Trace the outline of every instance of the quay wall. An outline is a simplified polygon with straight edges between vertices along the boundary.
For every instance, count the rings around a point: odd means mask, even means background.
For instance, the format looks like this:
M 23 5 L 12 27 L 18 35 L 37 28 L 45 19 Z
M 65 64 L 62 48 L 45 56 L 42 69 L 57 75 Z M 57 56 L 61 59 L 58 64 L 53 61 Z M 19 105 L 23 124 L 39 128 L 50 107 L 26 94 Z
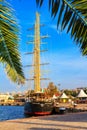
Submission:
M 22 106 L 26 103 L 22 102 L 11 102 L 13 103 L 9 102 L 0 102 L 0 106 L 9 106 L 7 105 L 12 106 Z

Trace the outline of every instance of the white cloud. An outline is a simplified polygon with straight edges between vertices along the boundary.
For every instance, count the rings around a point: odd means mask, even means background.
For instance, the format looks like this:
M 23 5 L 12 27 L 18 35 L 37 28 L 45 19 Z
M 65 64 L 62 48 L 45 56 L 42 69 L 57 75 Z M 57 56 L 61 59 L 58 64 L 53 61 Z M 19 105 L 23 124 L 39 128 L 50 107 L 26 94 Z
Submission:
M 56 30 L 56 33 L 60 34 L 60 35 L 64 33 L 65 34 L 66 33 L 66 29 L 62 31 L 61 32 L 61 28 L 60 24 L 58 28 L 57 29 L 57 24 L 52 24 L 48 25 L 48 27 L 54 30 L 55 32 Z

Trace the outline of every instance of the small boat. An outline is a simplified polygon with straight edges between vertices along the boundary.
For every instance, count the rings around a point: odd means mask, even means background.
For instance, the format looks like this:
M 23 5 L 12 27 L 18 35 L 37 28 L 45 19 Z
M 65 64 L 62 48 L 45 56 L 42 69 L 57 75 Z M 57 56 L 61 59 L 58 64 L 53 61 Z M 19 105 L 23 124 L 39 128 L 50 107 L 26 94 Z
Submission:
M 41 79 L 42 80 L 47 78 L 41 78 L 40 73 L 40 65 L 44 65 L 40 63 L 40 52 L 43 50 L 40 50 L 40 42 L 41 44 L 40 39 L 41 39 L 40 34 L 40 24 L 39 13 L 36 13 L 36 19 L 34 27 L 35 31 L 34 42 L 34 53 L 33 51 L 34 57 L 34 61 L 33 66 L 34 70 L 34 74 L 33 78 L 34 82 L 34 93 L 29 96 L 29 100 L 25 102 L 24 109 L 24 113 L 28 115 L 48 115 L 52 113 L 53 109 L 53 102 L 50 98 L 49 99 L 45 93 L 40 91 L 41 90 L 40 83 Z
M 53 109 L 53 114 L 65 114 L 66 112 L 66 108 L 65 107 L 61 107 L 55 106 Z

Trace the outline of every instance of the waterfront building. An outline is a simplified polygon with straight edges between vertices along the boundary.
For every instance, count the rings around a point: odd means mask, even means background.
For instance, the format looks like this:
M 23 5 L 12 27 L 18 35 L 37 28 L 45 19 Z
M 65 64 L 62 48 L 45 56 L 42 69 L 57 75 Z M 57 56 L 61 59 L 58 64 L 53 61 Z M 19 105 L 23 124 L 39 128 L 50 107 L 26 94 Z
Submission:
M 0 94 L 0 104 L 5 103 L 13 103 L 14 101 L 14 97 L 12 95 L 8 94 Z

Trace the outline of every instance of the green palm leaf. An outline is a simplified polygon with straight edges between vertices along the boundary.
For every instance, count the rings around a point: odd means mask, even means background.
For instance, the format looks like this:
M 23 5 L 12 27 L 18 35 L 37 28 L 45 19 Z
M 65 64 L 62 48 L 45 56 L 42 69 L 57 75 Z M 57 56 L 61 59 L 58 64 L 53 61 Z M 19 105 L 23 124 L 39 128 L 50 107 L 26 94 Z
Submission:
M 8 76 L 13 82 L 22 83 L 24 83 L 24 75 L 22 70 L 22 66 L 20 56 L 18 49 L 19 36 L 18 38 L 19 31 L 18 26 L 16 20 L 13 15 L 13 11 L 9 4 L 4 0 L 0 0 L 0 62 L 1 62 L 5 65 L 5 69 Z
M 87 55 L 87 0 L 49 0 L 49 9 L 51 10 L 51 14 L 54 18 L 56 16 L 58 17 L 57 24 L 57 28 L 60 24 L 61 27 L 61 30 L 67 29 L 67 33 L 70 33 L 71 36 L 74 40 L 79 46 L 83 55 Z M 36 0 L 38 5 L 41 6 L 43 4 L 43 0 Z

